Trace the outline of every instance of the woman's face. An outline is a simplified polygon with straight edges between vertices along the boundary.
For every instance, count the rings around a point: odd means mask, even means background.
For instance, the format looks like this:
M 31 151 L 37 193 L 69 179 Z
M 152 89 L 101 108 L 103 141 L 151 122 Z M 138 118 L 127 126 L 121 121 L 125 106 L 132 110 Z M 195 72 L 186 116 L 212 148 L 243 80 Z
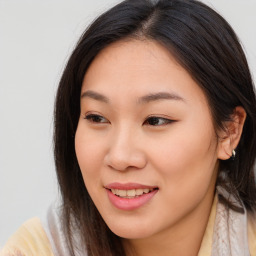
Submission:
M 131 239 L 146 238 L 182 229 L 185 226 L 187 230 L 202 221 L 207 220 L 212 202 L 218 165 L 217 156 L 219 150 L 209 107 L 204 93 L 183 67 L 180 66 L 165 48 L 156 42 L 131 40 L 114 43 L 99 53 L 90 66 L 84 78 L 81 93 L 81 113 L 75 138 L 75 145 L 77 157 L 86 187 L 93 201 L 106 223 L 113 232 L 119 236 Z

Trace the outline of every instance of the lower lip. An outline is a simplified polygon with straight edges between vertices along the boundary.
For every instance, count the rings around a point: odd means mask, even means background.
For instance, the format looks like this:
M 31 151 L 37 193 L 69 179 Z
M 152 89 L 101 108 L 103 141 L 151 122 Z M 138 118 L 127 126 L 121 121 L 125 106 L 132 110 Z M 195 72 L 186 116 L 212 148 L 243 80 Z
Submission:
M 109 190 L 107 188 L 107 191 L 108 197 L 110 201 L 115 207 L 119 209 L 128 211 L 137 209 L 144 205 L 154 197 L 154 196 L 158 191 L 159 190 L 154 190 L 151 192 L 137 197 L 131 198 L 125 198 L 119 197 L 114 194 Z

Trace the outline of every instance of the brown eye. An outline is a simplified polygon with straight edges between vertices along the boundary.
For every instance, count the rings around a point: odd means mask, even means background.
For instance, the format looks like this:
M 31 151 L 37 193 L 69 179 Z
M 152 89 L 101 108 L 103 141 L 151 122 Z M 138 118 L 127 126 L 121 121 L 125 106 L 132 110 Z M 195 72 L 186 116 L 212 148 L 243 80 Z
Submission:
M 102 116 L 94 114 L 91 114 L 87 115 L 83 118 L 93 123 L 108 123 L 108 120 L 106 119 Z
M 168 124 L 174 121 L 172 120 L 160 117 L 149 117 L 149 118 L 145 120 L 144 124 L 154 126 L 159 126 Z

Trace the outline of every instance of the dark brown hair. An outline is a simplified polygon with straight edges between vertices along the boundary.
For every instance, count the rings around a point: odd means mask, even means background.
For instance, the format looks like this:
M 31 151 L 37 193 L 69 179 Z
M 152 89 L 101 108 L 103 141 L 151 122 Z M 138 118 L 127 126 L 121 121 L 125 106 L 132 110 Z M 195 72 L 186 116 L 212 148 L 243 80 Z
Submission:
M 109 255 L 125 255 L 120 239 L 109 230 L 93 203 L 86 189 L 78 164 L 75 152 L 74 139 L 80 113 L 80 96 L 82 82 L 87 69 L 97 54 L 111 43 L 128 38 L 153 40 L 165 46 L 177 60 L 190 74 L 204 92 L 208 100 L 216 129 L 223 128 L 223 122 L 229 120 L 236 106 L 241 106 L 245 109 L 247 116 L 239 145 L 236 149 L 237 153 L 235 160 L 220 161 L 219 177 L 217 182 L 222 186 L 229 189 L 231 183 L 233 188 L 232 194 L 236 191 L 246 208 L 250 211 L 256 210 L 256 195 L 255 180 L 253 168 L 256 155 L 256 104 L 253 83 L 244 53 L 236 35 L 230 26 L 221 16 L 201 2 L 192 0 L 162 0 L 158 1 L 136 0 L 128 0 L 120 3 L 96 19 L 83 34 L 75 48 L 67 64 L 60 81 L 56 98 L 55 113 L 55 130 L 54 134 L 56 170 L 63 201 L 63 225 L 72 254 L 75 244 L 72 237 L 76 231 L 90 256 Z M 226 202 L 232 208 L 232 203 Z

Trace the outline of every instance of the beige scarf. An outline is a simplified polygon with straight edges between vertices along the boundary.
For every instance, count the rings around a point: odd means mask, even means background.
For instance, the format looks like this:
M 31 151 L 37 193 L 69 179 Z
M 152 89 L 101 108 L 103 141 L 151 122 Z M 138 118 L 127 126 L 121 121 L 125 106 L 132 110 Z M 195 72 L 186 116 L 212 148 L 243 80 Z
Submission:
M 247 216 L 245 207 L 239 202 L 223 188 L 217 185 L 217 191 L 218 195 L 221 195 L 227 199 L 227 198 L 231 201 L 237 206 L 243 207 L 245 212 L 244 214 L 239 213 L 234 211 L 230 209 L 222 203 L 218 202 L 217 206 L 213 237 L 212 251 L 211 256 L 250 256 L 248 239 L 247 224 Z

